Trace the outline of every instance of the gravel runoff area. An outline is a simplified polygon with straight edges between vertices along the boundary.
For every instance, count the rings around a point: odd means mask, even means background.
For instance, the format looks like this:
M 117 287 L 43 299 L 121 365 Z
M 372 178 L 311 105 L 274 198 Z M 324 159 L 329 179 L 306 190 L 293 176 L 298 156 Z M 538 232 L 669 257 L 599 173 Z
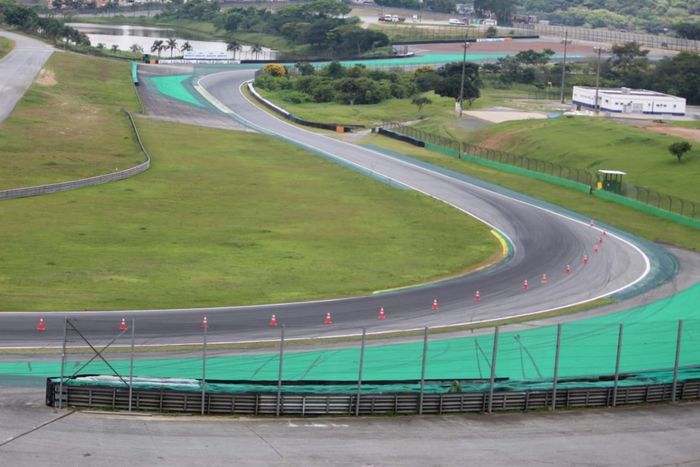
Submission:
M 143 415 L 58 410 L 43 406 L 43 387 L 23 387 L 19 385 L 0 391 L 0 462 L 16 467 L 42 465 L 60 466 L 165 465 L 278 465 L 319 466 L 334 465 L 363 466 L 404 465 L 576 465 L 697 465 L 700 461 L 700 403 L 609 409 L 506 414 L 370 418 L 251 419 L 247 418 Z

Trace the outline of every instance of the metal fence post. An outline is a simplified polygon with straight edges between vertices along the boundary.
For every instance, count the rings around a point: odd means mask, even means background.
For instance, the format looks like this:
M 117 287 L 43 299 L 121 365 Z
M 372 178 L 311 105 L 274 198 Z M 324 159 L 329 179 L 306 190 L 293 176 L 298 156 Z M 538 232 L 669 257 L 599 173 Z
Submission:
M 64 320 L 64 329 L 62 347 L 62 352 L 60 373 L 59 394 L 59 401 L 58 408 L 61 409 L 63 405 L 63 389 L 64 375 L 66 352 L 67 331 L 68 323 L 68 319 L 67 316 Z
M 619 377 L 619 373 L 621 354 L 622 349 L 623 333 L 623 329 L 624 327 L 622 323 L 619 323 L 619 329 L 618 340 L 616 358 L 615 370 L 613 391 L 612 402 L 612 406 L 615 407 L 617 400 L 617 393 Z
M 277 394 L 276 413 L 276 416 L 280 417 L 282 384 L 283 366 L 284 339 L 285 325 L 283 324 L 281 328 L 280 347 L 279 356 L 278 383 Z
M 559 361 L 560 353 L 561 333 L 562 325 L 560 322 L 557 326 L 557 332 L 555 353 L 554 370 L 553 376 L 552 399 L 552 404 L 551 406 L 552 410 L 556 410 L 557 386 L 558 379 Z
M 488 410 L 487 408 L 488 413 L 492 413 L 493 400 L 495 377 L 496 373 L 497 353 L 498 346 L 499 328 L 497 325 L 494 330 L 494 338 L 492 355 L 491 370 L 489 391 Z
M 135 319 L 132 318 L 131 323 L 131 341 L 130 364 L 129 389 L 129 396 L 128 411 L 130 412 L 132 411 L 133 389 L 133 384 L 134 362 L 134 352 L 135 330 Z
M 678 377 L 678 373 L 680 358 L 681 348 L 682 334 L 683 324 L 683 320 L 679 320 L 678 322 L 677 337 L 674 368 L 673 374 L 672 395 L 672 402 L 676 402 L 676 396 Z
M 359 365 L 358 376 L 358 384 L 356 402 L 355 415 L 359 417 L 362 380 L 363 373 L 364 355 L 366 340 L 366 328 L 362 328 L 362 337 L 361 344 Z
M 422 415 L 423 411 L 424 390 L 425 382 L 425 377 L 427 357 L 428 333 L 428 329 L 427 325 L 424 329 L 424 340 L 422 360 L 421 377 L 420 387 L 419 408 L 419 415 Z
M 205 316 L 202 325 L 203 329 L 202 370 L 201 406 L 201 413 L 203 416 L 205 412 L 206 380 L 206 369 L 207 347 L 207 340 L 208 322 Z

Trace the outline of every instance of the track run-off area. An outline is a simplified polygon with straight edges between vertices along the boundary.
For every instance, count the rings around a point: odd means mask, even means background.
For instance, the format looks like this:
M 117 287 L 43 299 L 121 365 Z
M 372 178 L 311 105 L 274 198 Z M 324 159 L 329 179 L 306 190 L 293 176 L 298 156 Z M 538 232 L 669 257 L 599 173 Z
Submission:
M 496 265 L 473 274 L 424 286 L 377 293 L 370 296 L 321 301 L 244 307 L 229 307 L 175 310 L 126 310 L 114 312 L 40 313 L 2 313 L 3 347 L 58 347 L 62 342 L 64 317 L 80 317 L 81 329 L 94 338 L 110 338 L 114 333 L 114 320 L 138 318 L 139 342 L 148 345 L 199 343 L 201 316 L 208 315 L 210 343 L 274 340 L 278 332 L 268 326 L 270 315 L 275 314 L 279 324 L 285 324 L 288 338 L 299 338 L 356 335 L 363 326 L 371 332 L 387 332 L 474 323 L 515 316 L 529 315 L 573 306 L 658 283 L 667 277 L 672 257 L 661 249 L 606 226 L 592 224 L 580 216 L 436 167 L 344 142 L 294 126 L 260 109 L 243 94 L 242 84 L 253 77 L 252 69 L 214 70 L 203 68 L 193 85 L 210 103 L 213 111 L 221 113 L 249 127 L 284 139 L 400 189 L 412 189 L 445 202 L 491 226 L 506 246 L 503 259 Z M 37 335 L 35 328 L 39 317 L 46 318 L 46 331 Z M 378 322 L 377 311 L 383 307 L 389 319 Z M 332 313 L 333 325 L 323 324 L 326 313 Z M 437 312 L 432 306 L 435 299 L 438 304 Z M 479 290 L 480 301 L 473 300 Z

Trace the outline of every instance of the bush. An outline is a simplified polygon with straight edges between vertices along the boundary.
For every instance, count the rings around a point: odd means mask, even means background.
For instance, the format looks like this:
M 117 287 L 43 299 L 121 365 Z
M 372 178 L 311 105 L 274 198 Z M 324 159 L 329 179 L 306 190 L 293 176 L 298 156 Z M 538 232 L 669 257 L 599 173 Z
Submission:
M 265 65 L 262 70 L 263 74 L 266 74 L 275 77 L 279 77 L 286 76 L 287 72 L 286 68 L 282 65 L 274 63 L 270 63 Z

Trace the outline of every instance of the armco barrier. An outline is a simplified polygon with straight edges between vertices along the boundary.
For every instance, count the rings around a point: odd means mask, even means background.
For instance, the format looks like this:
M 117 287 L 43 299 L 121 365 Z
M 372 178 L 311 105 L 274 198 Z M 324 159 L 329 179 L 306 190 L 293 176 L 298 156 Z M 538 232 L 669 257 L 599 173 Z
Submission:
M 259 94 L 255 89 L 252 82 L 247 82 L 248 88 L 252 95 L 260 102 L 269 108 L 283 116 L 289 120 L 301 125 L 334 131 L 338 131 L 338 129 L 342 129 L 343 132 L 350 132 L 354 129 L 363 128 L 361 125 L 347 125 L 330 123 L 330 124 L 308 121 L 295 116 L 289 112 L 266 99 Z
M 413 145 L 421 147 L 425 147 L 426 145 L 424 142 L 418 139 L 385 129 L 386 128 L 379 128 L 378 133 Z
M 100 175 L 88 178 L 38 186 L 10 189 L 0 191 L 0 200 L 34 196 L 71 190 L 84 187 L 125 179 L 143 172 L 149 169 L 151 160 L 149 155 L 142 143 L 141 139 L 132 116 L 128 111 L 125 111 L 135 135 L 136 139 L 141 150 L 145 157 L 145 161 L 139 165 L 123 170 L 108 174 Z
M 603 407 L 682 400 L 700 399 L 700 380 L 690 380 L 677 383 L 674 399 L 672 383 L 622 387 L 580 388 L 515 392 L 499 391 L 491 395 L 487 392 L 473 393 L 421 394 L 284 394 L 279 397 L 274 393 L 206 393 L 203 406 L 201 392 L 187 392 L 162 389 L 133 389 L 131 396 L 131 409 L 139 411 L 185 413 L 199 413 L 212 414 L 303 416 L 394 415 L 468 413 L 482 413 L 492 411 L 522 411 L 555 408 Z M 48 378 L 46 392 L 46 405 L 56 407 L 60 398 L 62 407 L 97 408 L 115 410 L 129 410 L 129 388 L 63 385 L 61 396 L 59 383 Z

